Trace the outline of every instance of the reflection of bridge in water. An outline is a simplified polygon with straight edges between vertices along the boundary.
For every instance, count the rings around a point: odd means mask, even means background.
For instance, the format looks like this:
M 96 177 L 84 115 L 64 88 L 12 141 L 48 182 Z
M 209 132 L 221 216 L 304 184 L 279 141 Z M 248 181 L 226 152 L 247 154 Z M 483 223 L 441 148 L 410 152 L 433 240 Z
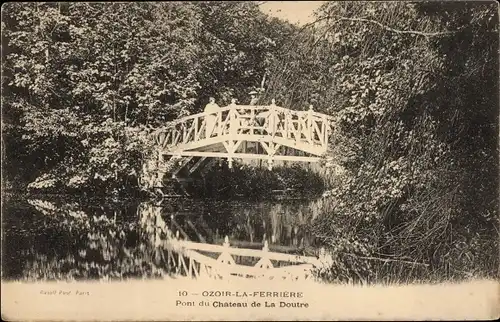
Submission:
M 16 245 L 15 265 L 22 264 L 17 273 L 20 278 L 36 279 L 41 278 L 76 278 L 89 277 L 103 279 L 131 276 L 142 277 L 157 277 L 169 274 L 189 276 L 195 278 L 209 277 L 226 279 L 236 277 L 284 279 L 303 279 L 311 277 L 311 270 L 322 265 L 327 257 L 321 255 L 304 226 L 314 217 L 313 208 L 320 208 L 314 203 L 306 205 L 299 203 L 292 205 L 288 203 L 280 205 L 263 203 L 222 205 L 211 202 L 205 203 L 205 209 L 219 212 L 215 214 L 207 213 L 199 203 L 177 200 L 168 207 L 163 203 L 160 207 L 150 203 L 118 206 L 87 205 L 71 202 L 57 203 L 33 199 L 28 201 L 33 212 L 32 220 L 24 221 L 16 234 L 9 235 Z M 38 235 L 35 240 L 49 240 L 51 235 L 57 235 L 57 243 L 36 242 L 25 243 Z
M 296 254 L 272 251 L 277 250 L 289 252 L 297 251 L 297 247 L 286 247 L 275 245 L 270 246 L 265 239 L 259 249 L 255 249 L 255 243 L 230 241 L 227 235 L 223 240 L 215 239 L 213 244 L 207 243 L 192 222 L 188 220 L 188 226 L 195 231 L 201 242 L 196 242 L 189 240 L 189 235 L 185 230 L 176 220 L 173 214 L 165 221 L 161 214 L 163 208 L 144 203 L 140 208 L 141 220 L 145 229 L 151 233 L 151 243 L 154 243 L 156 250 L 156 261 L 165 265 L 168 271 L 176 275 L 181 275 L 196 279 L 203 278 L 223 279 L 238 278 L 263 278 L 275 280 L 303 280 L 312 278 L 314 268 L 320 268 L 331 263 L 331 259 L 325 255 L 324 250 L 320 250 L 319 257 L 313 256 L 302 256 Z M 237 245 L 246 248 L 233 247 Z
M 157 129 L 153 135 L 157 148 L 157 155 L 144 164 L 143 173 L 146 174 L 145 186 L 162 186 L 162 180 L 166 173 L 170 173 L 174 179 L 182 169 L 187 168 L 187 175 L 191 174 L 202 166 L 207 166 L 216 158 L 227 159 L 230 169 L 235 159 L 258 160 L 267 161 L 270 170 L 276 161 L 307 162 L 318 162 L 327 150 L 333 117 L 316 112 L 310 107 L 308 111 L 296 111 L 274 105 L 274 99 L 272 104 L 268 106 L 257 106 L 237 105 L 233 102 L 230 106 L 221 108 L 216 112 L 205 112 L 185 117 L 174 121 L 162 128 Z

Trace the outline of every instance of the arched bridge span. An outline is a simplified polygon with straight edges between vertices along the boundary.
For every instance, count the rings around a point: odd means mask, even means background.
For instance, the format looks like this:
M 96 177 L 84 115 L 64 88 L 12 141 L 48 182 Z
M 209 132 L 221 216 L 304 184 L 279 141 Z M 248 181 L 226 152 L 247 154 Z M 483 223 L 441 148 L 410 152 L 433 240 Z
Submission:
M 273 104 L 267 106 L 231 105 L 221 108 L 216 112 L 206 112 L 192 115 L 174 121 L 154 133 L 154 139 L 161 154 L 177 157 L 205 157 L 226 158 L 231 166 L 233 159 L 262 159 L 267 161 L 271 168 L 274 160 L 317 162 L 327 149 L 332 117 L 315 111 L 310 107 L 308 111 L 296 111 L 277 106 Z
M 277 160 L 297 162 L 318 162 L 327 151 L 329 138 L 332 129 L 333 117 L 313 110 L 311 105 L 307 111 L 298 111 L 276 106 L 273 99 L 272 104 L 264 106 L 236 105 L 234 101 L 229 106 L 218 108 L 214 111 L 200 113 L 181 118 L 171 122 L 164 126 L 155 130 L 152 136 L 158 151 L 157 158 L 148 161 L 144 166 L 144 173 L 156 173 L 152 178 L 149 174 L 147 180 L 152 181 L 148 186 L 162 186 L 157 184 L 163 180 L 164 175 L 169 171 L 172 175 L 175 179 L 178 172 L 189 164 L 188 174 L 192 173 L 202 165 L 219 158 L 227 159 L 230 169 L 235 159 L 265 160 L 270 171 Z

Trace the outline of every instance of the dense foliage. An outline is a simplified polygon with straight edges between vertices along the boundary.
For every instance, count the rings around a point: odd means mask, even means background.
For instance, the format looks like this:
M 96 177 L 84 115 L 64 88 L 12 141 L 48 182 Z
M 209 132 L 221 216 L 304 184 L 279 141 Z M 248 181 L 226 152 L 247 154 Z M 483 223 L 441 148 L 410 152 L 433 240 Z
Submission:
M 30 183 L 30 188 L 71 189 L 116 192 L 123 187 L 137 185 L 137 175 L 143 154 L 148 151 L 146 137 L 148 129 L 178 117 L 201 110 L 209 96 L 215 96 L 220 104 L 229 103 L 231 96 L 242 99 L 249 90 L 259 85 L 271 61 L 271 57 L 290 28 L 277 20 L 268 20 L 255 3 L 239 2 L 209 3 L 205 2 L 169 3 L 11 3 L 3 6 L 2 70 L 3 104 L 3 164 L 11 184 Z
M 243 164 L 237 164 L 230 170 L 224 162 L 222 166 L 215 167 L 205 175 L 203 181 L 204 183 L 197 195 L 207 197 L 221 199 L 233 198 L 260 199 L 291 197 L 309 198 L 313 199 L 320 196 L 325 189 L 326 181 L 317 171 L 310 170 L 298 164 L 274 167 L 272 170 L 268 170 L 266 166 L 261 167 L 253 165 Z
M 496 274 L 498 263 L 498 214 L 497 210 L 498 180 L 498 56 L 498 21 L 497 6 L 492 3 L 376 3 L 332 2 L 323 6 L 315 24 L 298 35 L 295 47 L 276 69 L 268 95 L 281 97 L 299 108 L 312 103 L 325 112 L 333 112 L 338 118 L 336 132 L 332 138 L 331 157 L 346 169 L 342 182 L 328 193 L 330 205 L 316 222 L 314 230 L 318 238 L 331 246 L 336 265 L 331 269 L 330 278 L 337 279 L 379 280 L 387 277 L 412 279 L 416 277 L 463 277 Z

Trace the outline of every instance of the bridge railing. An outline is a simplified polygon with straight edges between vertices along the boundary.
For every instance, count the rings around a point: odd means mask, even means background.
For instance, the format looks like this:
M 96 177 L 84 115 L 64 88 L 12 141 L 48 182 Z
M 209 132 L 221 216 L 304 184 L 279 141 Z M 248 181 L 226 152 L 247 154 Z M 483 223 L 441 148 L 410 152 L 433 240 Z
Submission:
M 273 102 L 271 105 L 265 106 L 238 105 L 234 104 L 221 108 L 216 112 L 205 112 L 192 115 L 176 120 L 157 130 L 153 135 L 156 143 L 164 149 L 218 137 L 240 135 L 260 136 L 264 135 L 316 145 L 327 146 L 329 131 L 333 117 L 313 111 L 312 106 L 306 111 L 296 111 L 277 106 Z

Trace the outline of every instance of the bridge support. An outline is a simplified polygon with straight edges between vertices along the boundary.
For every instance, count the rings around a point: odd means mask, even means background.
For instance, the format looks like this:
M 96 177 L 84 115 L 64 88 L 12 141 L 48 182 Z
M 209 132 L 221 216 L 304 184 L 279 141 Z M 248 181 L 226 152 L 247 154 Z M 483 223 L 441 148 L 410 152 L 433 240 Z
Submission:
M 227 155 L 228 165 L 231 170 L 232 166 L 233 160 L 235 156 L 235 153 L 239 147 L 242 142 L 240 139 L 240 141 L 236 141 L 231 140 L 223 142 L 223 144 L 227 152 Z
M 281 146 L 282 145 L 273 142 L 269 142 L 267 145 L 266 142 L 260 141 L 260 143 L 268 154 L 268 169 L 271 170 L 272 170 L 273 164 L 273 160 L 276 153 Z
M 192 156 L 184 158 L 180 162 L 179 160 L 179 165 L 172 173 L 172 178 L 177 178 L 177 174 L 193 159 L 193 156 Z
M 206 157 L 201 157 L 189 170 L 189 174 L 191 174 L 195 172 L 199 167 L 206 159 Z

